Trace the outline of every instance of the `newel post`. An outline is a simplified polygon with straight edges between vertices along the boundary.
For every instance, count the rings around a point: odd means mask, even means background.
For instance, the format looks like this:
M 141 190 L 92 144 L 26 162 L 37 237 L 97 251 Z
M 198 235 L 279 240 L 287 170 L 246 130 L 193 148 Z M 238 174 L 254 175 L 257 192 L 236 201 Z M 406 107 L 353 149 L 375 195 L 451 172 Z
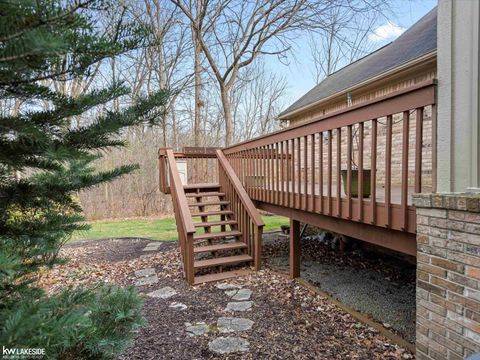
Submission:
M 300 240 L 300 222 L 291 218 L 290 221 L 290 278 L 292 279 L 300 277 L 300 259 L 301 255 Z
M 255 271 L 259 271 L 261 269 L 262 251 L 262 243 L 263 227 L 256 227 L 254 233 L 255 240 L 254 241 L 254 265 Z

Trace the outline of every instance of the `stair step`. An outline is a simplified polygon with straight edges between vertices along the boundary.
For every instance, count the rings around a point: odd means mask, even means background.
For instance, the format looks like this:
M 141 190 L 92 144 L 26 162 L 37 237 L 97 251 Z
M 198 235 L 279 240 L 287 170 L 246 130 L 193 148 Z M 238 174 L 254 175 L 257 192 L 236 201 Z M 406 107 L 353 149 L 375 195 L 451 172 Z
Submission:
M 227 210 L 219 210 L 215 211 L 205 212 L 191 213 L 192 217 L 203 216 L 207 216 L 226 215 L 232 215 L 233 213 L 233 211 Z
M 231 237 L 238 236 L 242 235 L 242 232 L 238 231 L 225 231 L 227 232 L 207 233 L 194 235 L 194 240 L 201 240 L 214 239 L 227 237 Z
M 225 193 L 219 192 L 202 192 L 198 193 L 187 193 L 186 196 L 189 197 L 212 197 L 216 196 L 221 197 L 225 196 Z
M 227 201 L 217 201 L 215 202 L 203 202 L 193 203 L 189 204 L 189 206 L 194 207 L 208 206 L 221 205 L 227 205 L 231 202 Z
M 199 227 L 209 227 L 227 225 L 236 225 L 237 223 L 237 221 L 233 220 L 226 220 L 224 221 L 218 221 L 208 222 L 194 223 L 194 226 L 198 228 Z
M 220 187 L 221 186 L 217 183 L 199 183 L 197 184 L 190 184 L 184 185 L 184 189 L 187 190 L 191 190 L 212 189 L 219 189 Z
M 194 285 L 199 285 L 199 284 L 211 282 L 224 280 L 236 277 L 248 275 L 252 273 L 253 272 L 249 269 L 239 269 L 241 270 L 236 270 L 223 272 L 204 275 L 200 276 L 196 276 L 194 279 Z
M 205 246 L 195 247 L 194 249 L 194 253 L 200 253 L 216 251 L 229 250 L 233 250 L 246 248 L 248 246 L 244 243 L 239 241 L 236 241 L 236 242 L 220 244 L 209 245 Z
M 224 257 L 202 260 L 198 260 L 194 262 L 194 268 L 197 269 L 226 265 L 232 265 L 245 262 L 249 262 L 254 259 L 250 256 L 245 254 L 243 255 L 239 255 Z

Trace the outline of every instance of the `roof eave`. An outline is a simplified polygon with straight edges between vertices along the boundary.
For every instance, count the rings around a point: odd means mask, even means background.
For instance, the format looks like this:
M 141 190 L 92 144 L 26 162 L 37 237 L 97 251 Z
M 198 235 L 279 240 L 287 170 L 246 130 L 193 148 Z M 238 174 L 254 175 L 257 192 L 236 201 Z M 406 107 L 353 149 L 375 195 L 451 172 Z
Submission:
M 287 113 L 283 113 L 279 114 L 278 119 L 281 120 L 287 120 L 293 116 L 297 116 L 304 112 L 311 110 L 311 109 L 330 101 L 335 98 L 345 94 L 346 92 L 350 92 L 356 90 L 360 88 L 368 85 L 374 82 L 394 75 L 410 67 L 418 65 L 429 61 L 436 56 L 437 52 L 437 48 L 425 54 L 377 75 L 357 84 L 350 87 L 337 92 L 331 95 L 294 110 Z

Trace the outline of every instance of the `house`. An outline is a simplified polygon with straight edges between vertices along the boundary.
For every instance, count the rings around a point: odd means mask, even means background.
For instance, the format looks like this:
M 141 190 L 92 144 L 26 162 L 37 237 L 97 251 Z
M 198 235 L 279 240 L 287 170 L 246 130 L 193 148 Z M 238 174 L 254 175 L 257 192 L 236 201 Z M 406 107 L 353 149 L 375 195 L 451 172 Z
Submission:
M 299 277 L 301 256 L 300 221 L 417 257 L 417 358 L 422 359 L 461 359 L 480 351 L 480 50 L 480 2 L 467 0 L 440 0 L 438 8 L 429 13 L 394 42 L 331 75 L 284 111 L 280 117 L 292 123 L 287 128 L 222 149 L 190 149 L 178 154 L 167 148 L 159 150 L 160 190 L 172 194 L 184 272 L 188 283 L 192 285 L 239 276 L 261 268 L 263 222 L 258 209 L 290 217 L 290 277 Z M 188 184 L 183 184 L 175 162 L 182 159 L 187 161 Z

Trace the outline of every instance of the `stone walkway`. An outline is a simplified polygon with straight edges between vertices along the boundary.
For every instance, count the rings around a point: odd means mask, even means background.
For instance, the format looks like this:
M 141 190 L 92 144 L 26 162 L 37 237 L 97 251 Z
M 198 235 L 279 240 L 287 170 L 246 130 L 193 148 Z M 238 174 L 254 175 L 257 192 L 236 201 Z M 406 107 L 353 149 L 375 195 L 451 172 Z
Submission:
M 248 352 L 250 344 L 245 337 L 249 336 L 248 331 L 254 326 L 254 321 L 247 318 L 233 316 L 229 317 L 219 317 L 215 323 L 209 325 L 205 321 L 189 322 L 184 322 L 186 336 L 193 337 L 202 336 L 208 333 L 219 335 L 207 344 L 211 351 L 218 354 L 227 354 Z M 226 306 L 224 310 L 226 313 L 245 312 L 252 311 L 254 303 L 251 299 L 252 291 L 235 284 L 227 283 L 221 283 L 214 286 L 225 293 L 225 297 L 232 301 L 226 301 Z M 159 280 L 154 268 L 148 268 L 135 271 L 135 286 L 148 286 L 157 284 Z M 146 293 L 146 296 L 166 300 L 173 298 L 177 295 L 177 291 L 169 285 Z M 183 310 L 187 309 L 187 305 L 174 301 L 169 304 L 169 308 L 173 311 Z M 143 251 L 154 251 L 158 250 L 157 243 L 149 243 Z

